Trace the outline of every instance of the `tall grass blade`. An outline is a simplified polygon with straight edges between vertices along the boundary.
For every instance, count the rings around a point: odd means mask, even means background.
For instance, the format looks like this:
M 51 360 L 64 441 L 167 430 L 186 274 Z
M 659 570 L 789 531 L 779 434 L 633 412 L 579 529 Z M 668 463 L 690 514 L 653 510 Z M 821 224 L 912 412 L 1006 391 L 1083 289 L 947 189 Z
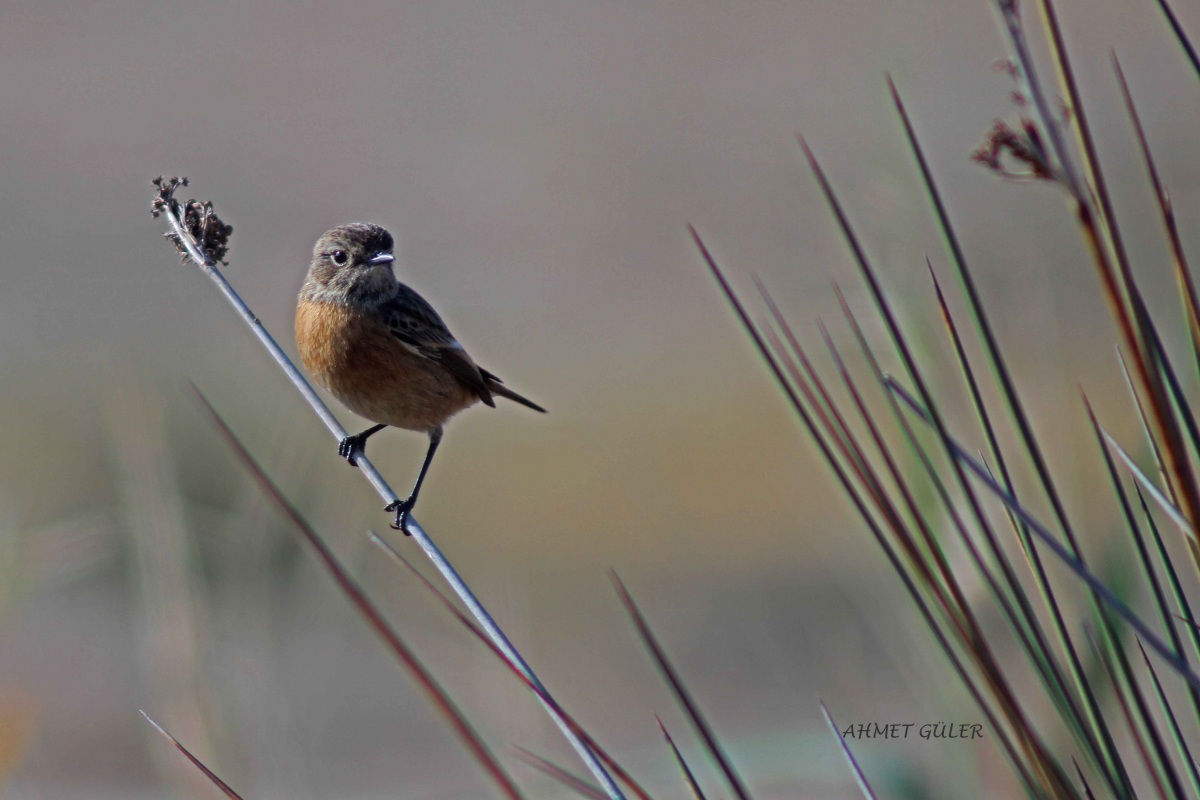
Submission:
M 802 137 L 798 138 L 810 167 L 841 230 L 844 238 L 874 299 L 876 307 L 888 330 L 893 344 L 929 413 L 933 426 L 949 455 L 949 435 L 904 335 L 889 301 L 879 282 L 874 269 L 842 205 L 815 156 Z M 1042 773 L 1058 792 L 1069 794 L 1073 791 L 1068 778 L 1031 724 L 997 663 L 985 637 L 977 636 L 970 640 L 973 652 L 998 698 L 1002 700 L 1018 731 Z M 958 460 L 951 456 L 950 463 L 965 498 L 980 529 L 990 532 L 991 524 Z M 962 612 L 969 615 L 969 608 L 963 608 Z
M 1190 40 L 1183 29 L 1168 0 L 1158 0 L 1158 4 L 1175 36 L 1186 55 L 1198 77 L 1200 77 L 1200 58 Z
M 1163 625 L 1174 649 L 1182 661 L 1187 662 L 1187 655 L 1173 621 L 1164 590 L 1155 570 L 1141 528 L 1138 524 L 1109 449 L 1105 445 L 1104 435 L 1091 405 L 1085 395 L 1083 401 L 1107 470 L 1133 540 L 1146 581 L 1150 588 Z M 1105 626 L 1107 638 L 1111 641 L 1131 696 L 1135 703 L 1144 729 L 1148 732 L 1164 774 L 1178 796 L 1182 796 L 1182 790 L 1171 759 L 1166 753 L 1157 724 L 1150 713 L 1117 634 L 1109 625 L 1108 615 L 1101 615 L 1101 622 Z M 1187 754 L 1187 746 L 1183 741 L 1172 709 L 1151 666 L 1151 672 L 1161 706 L 1169 720 L 1177 748 Z M 1193 782 L 1193 789 L 1200 789 L 1200 782 L 1195 781 L 1196 771 L 1187 755 Z M 1196 688 L 1190 687 L 1192 698 L 1197 696 Z M 1145 659 L 1145 651 L 1139 640 L 1138 645 Z
M 866 526 L 888 560 L 936 640 L 962 682 L 996 734 L 1002 750 L 1031 796 L 1043 797 L 1041 770 L 1030 763 L 1013 741 L 1005 725 L 984 695 L 976 679 L 959 656 L 926 598 L 865 502 L 806 408 L 771 350 L 709 250 L 694 228 L 689 225 L 689 230 L 705 262 L 734 311 L 826 462 L 832 470 Z M 888 393 L 889 402 L 895 402 Z
M 144 711 L 139 711 L 142 715 L 153 728 L 164 737 L 198 769 L 231 800 L 242 800 L 241 796 L 225 783 L 222 779 L 209 769 L 206 765 L 170 734 L 166 731 Z
M 1171 200 L 1167 188 L 1162 182 L 1150 149 L 1148 140 L 1118 57 L 1113 52 L 1112 62 L 1143 157 L 1147 173 L 1152 185 L 1170 248 L 1173 266 L 1188 320 L 1194 357 L 1200 370 L 1200 301 L 1186 258 Z
M 1143 638 L 1169 664 L 1191 684 L 1200 687 L 1200 677 L 1167 645 L 1121 600 L 1097 577 L 1087 567 L 1081 559 L 1071 553 L 1027 510 L 1001 486 L 994 480 L 986 468 L 956 442 L 951 440 L 955 456 L 998 498 L 1026 523 L 1042 542 L 1073 572 L 1082 580 Z M 886 385 L 898 394 L 920 419 L 930 424 L 924 410 L 915 399 L 890 377 Z
M 1076 204 L 1077 216 L 1097 267 L 1126 346 L 1132 355 L 1136 374 L 1149 401 L 1148 406 L 1168 469 L 1168 475 L 1179 498 L 1180 509 L 1194 526 L 1200 518 L 1200 494 L 1177 420 L 1172 413 L 1160 371 L 1156 369 L 1151 318 L 1134 279 L 1099 158 L 1052 0 L 1041 0 L 1050 47 L 1074 115 L 1074 125 L 1103 219 L 1098 221 L 1091 208 L 1091 196 L 1082 185 L 1068 186 Z M 1192 542 L 1191 553 L 1196 566 L 1200 570 L 1200 547 Z M 1117 269 L 1114 273 L 1110 258 L 1116 258 Z M 1129 306 L 1121 300 L 1121 287 Z M 1120 276 L 1120 289 L 1116 283 L 1115 274 Z M 1022 67 L 1032 68 L 1023 61 Z
M 693 773 L 662 721 L 656 716 L 656 720 L 664 737 L 671 749 L 674 757 L 695 800 L 707 800 Z
M 1022 637 L 1029 658 L 1039 672 L 1047 689 L 1073 733 L 1098 763 L 1103 763 L 1105 753 L 1071 689 L 1028 598 L 1005 553 L 993 537 L 987 537 L 994 559 L 1001 566 L 1007 584 L 1021 611 L 1021 618 L 1028 627 L 1036 645 Z M 1007 470 L 1001 447 L 963 341 L 931 262 L 926 259 L 939 308 L 958 362 L 990 450 L 999 467 L 1002 485 L 1016 498 L 1015 487 Z M 1044 603 L 1057 610 L 1057 602 L 1029 532 L 1017 519 L 1011 510 L 1005 509 L 1018 541 L 1043 593 Z
M 1172 588 L 1172 593 L 1181 613 L 1172 615 L 1175 619 L 1179 619 L 1185 622 L 1193 654 L 1200 660 L 1200 632 L 1177 571 L 1167 550 L 1162 536 L 1150 510 L 1144 495 L 1139 487 L 1135 483 L 1140 508 L 1153 537 L 1159 560 L 1162 564 Z M 1188 688 L 1197 722 L 1200 723 L 1200 689 L 1189 684 Z
M 1197 535 L 1190 522 L 1177 507 L 1173 504 L 1144 472 L 1120 444 L 1106 431 L 1101 430 L 1104 439 L 1131 471 L 1131 473 L 1182 532 L 1193 542 L 1197 540 Z
M 1145 740 L 1140 732 L 1129 707 L 1127 698 L 1120 685 L 1108 648 L 1103 647 L 1093 634 L 1092 639 L 1093 646 L 1100 657 L 1116 699 L 1146 771 L 1160 797 L 1167 800 L 1165 790 L 1146 746 Z M 1109 643 L 1115 648 L 1117 643 L 1110 639 Z M 1175 797 L 1182 797 L 1181 793 Z
M 855 777 L 856 782 L 860 790 L 868 800 L 875 800 L 876 797 L 864 773 L 833 719 L 826 705 L 821 701 L 820 706 L 827 723 L 838 743 Z
M 887 81 L 894 105 L 969 306 L 971 314 L 1009 412 L 1038 480 L 1072 553 L 1078 553 L 1078 543 L 1064 504 L 997 340 L 955 228 L 923 148 L 895 83 L 889 74 Z M 1091 725 L 1082 728 L 1094 743 L 1088 749 L 1089 756 L 1098 762 L 1111 791 L 1118 796 L 1132 796 L 1133 789 L 1089 681 L 1077 648 L 1071 637 L 1054 591 L 1036 548 L 1027 540 L 1024 545 L 1030 554 L 1035 578 L 1060 644 L 1066 654 L 1071 676 L 1084 702 Z M 1015 2 L 998 1 L 997 5 L 1006 29 L 1017 51 L 1028 55 Z M 1029 92 L 1038 92 L 1036 107 L 1042 111 L 1049 107 L 1035 84 Z M 1027 80 L 1034 75 L 1031 64 L 1023 74 Z M 1049 156 L 1043 154 L 1049 166 Z M 1068 162 L 1067 170 L 1074 174 Z M 1033 142 L 1040 147 L 1040 139 Z
M 884 542 L 884 547 L 894 567 L 912 594 L 928 625 L 963 682 L 997 734 L 1005 753 L 1025 784 L 1027 791 L 1033 796 L 1041 796 L 1041 790 L 1030 771 L 1032 766 L 1019 757 L 1016 748 L 984 699 L 973 676 L 966 671 L 943 631 L 912 586 L 910 577 L 900 566 Z M 965 528 L 937 470 L 920 444 L 906 414 L 902 411 L 896 398 L 891 392 L 885 392 L 884 396 L 907 440 L 921 462 L 943 505 L 958 529 L 966 536 Z M 842 309 L 876 382 L 880 385 L 885 384 L 885 376 L 862 328 L 839 287 L 834 287 Z
M 1181 761 L 1185 764 L 1188 770 L 1193 795 L 1200 798 L 1200 769 L 1192 755 L 1185 735 L 1180 726 L 1171 704 L 1167 697 L 1159 677 L 1140 640 L 1135 640 L 1152 681 L 1161 709 L 1171 729 Z
M 722 772 L 735 796 L 743 800 L 749 800 L 750 795 L 742 779 L 717 739 L 709 724 L 661 647 L 637 605 L 615 571 L 610 576 L 620 598 L 644 643 L 708 750 Z

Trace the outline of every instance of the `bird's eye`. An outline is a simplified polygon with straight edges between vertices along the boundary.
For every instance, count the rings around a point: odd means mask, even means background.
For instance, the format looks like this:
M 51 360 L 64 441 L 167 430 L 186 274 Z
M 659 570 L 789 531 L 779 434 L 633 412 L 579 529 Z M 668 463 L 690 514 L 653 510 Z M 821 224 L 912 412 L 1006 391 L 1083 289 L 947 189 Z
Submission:
M 349 257 L 346 251 L 342 250 L 334 250 L 330 256 L 334 264 L 338 266 L 343 266 L 349 261 Z

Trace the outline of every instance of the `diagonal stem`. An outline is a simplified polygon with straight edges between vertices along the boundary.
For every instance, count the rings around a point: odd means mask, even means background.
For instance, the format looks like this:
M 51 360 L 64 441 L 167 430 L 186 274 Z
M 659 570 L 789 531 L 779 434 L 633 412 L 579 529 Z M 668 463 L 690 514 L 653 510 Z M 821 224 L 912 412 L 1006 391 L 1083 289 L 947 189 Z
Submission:
M 416 520 L 410 515 L 407 520 L 407 530 L 499 649 L 539 688 L 539 701 L 612 800 L 624 800 L 624 795 L 592 751 L 574 732 L 552 704 L 541 698 L 549 694 L 536 675 L 454 568 Z M 339 442 L 347 436 L 347 432 L 259 320 L 224 277 L 216 263 L 196 242 L 179 217 L 179 205 L 171 199 L 162 212 L 187 255 L 214 283 L 251 329 L 297 390 Z M 356 458 L 360 471 L 388 504 L 402 501 L 364 454 Z

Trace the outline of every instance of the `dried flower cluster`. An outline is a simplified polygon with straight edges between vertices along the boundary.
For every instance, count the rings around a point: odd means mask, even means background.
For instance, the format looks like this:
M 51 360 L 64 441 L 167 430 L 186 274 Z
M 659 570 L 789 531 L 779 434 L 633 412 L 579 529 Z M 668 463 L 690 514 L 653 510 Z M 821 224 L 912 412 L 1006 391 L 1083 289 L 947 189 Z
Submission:
M 997 119 L 982 142 L 971 154 L 972 160 L 1007 178 L 1037 180 L 1055 180 L 1055 173 L 1043 143 L 1037 124 L 1028 112 L 1029 101 L 1022 90 L 1018 88 L 1009 97 L 1018 110 L 1017 123 Z M 1022 82 L 1020 70 L 1016 63 L 1010 60 L 1001 60 L 993 64 L 994 70 L 1005 74 L 1019 87 Z M 1064 116 L 1070 116 L 1064 107 Z M 1018 165 L 1015 169 L 1010 164 Z
M 161 213 L 169 213 L 176 216 L 199 249 L 217 262 L 227 265 L 228 241 L 233 229 L 216 215 L 211 202 L 201 202 L 191 198 L 181 205 L 174 197 L 176 189 L 190 185 L 186 177 L 169 177 L 160 176 L 150 181 L 158 189 L 151 206 L 151 215 L 157 218 Z M 167 236 L 187 259 L 186 251 L 177 234 L 168 232 Z

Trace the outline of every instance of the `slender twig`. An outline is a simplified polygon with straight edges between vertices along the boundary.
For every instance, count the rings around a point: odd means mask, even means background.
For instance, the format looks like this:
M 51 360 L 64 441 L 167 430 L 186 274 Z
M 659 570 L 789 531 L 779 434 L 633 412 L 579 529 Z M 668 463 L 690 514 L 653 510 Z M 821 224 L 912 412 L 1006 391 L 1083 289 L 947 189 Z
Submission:
M 159 210 L 166 217 L 179 245 L 190 259 L 210 278 L 251 329 L 294 386 L 338 441 L 346 438 L 347 432 L 259 320 L 224 277 L 215 261 L 198 243 L 183 223 L 178 202 L 168 196 Z M 406 518 L 406 530 L 419 545 L 500 650 L 527 675 L 531 682 L 540 687 L 542 694 L 548 694 L 530 667 L 457 572 L 412 515 Z M 544 707 L 612 800 L 624 800 L 623 794 L 597 758 L 552 706 L 542 701 Z M 401 500 L 365 455 L 360 454 L 356 460 L 360 470 L 386 503 L 391 504 Z

